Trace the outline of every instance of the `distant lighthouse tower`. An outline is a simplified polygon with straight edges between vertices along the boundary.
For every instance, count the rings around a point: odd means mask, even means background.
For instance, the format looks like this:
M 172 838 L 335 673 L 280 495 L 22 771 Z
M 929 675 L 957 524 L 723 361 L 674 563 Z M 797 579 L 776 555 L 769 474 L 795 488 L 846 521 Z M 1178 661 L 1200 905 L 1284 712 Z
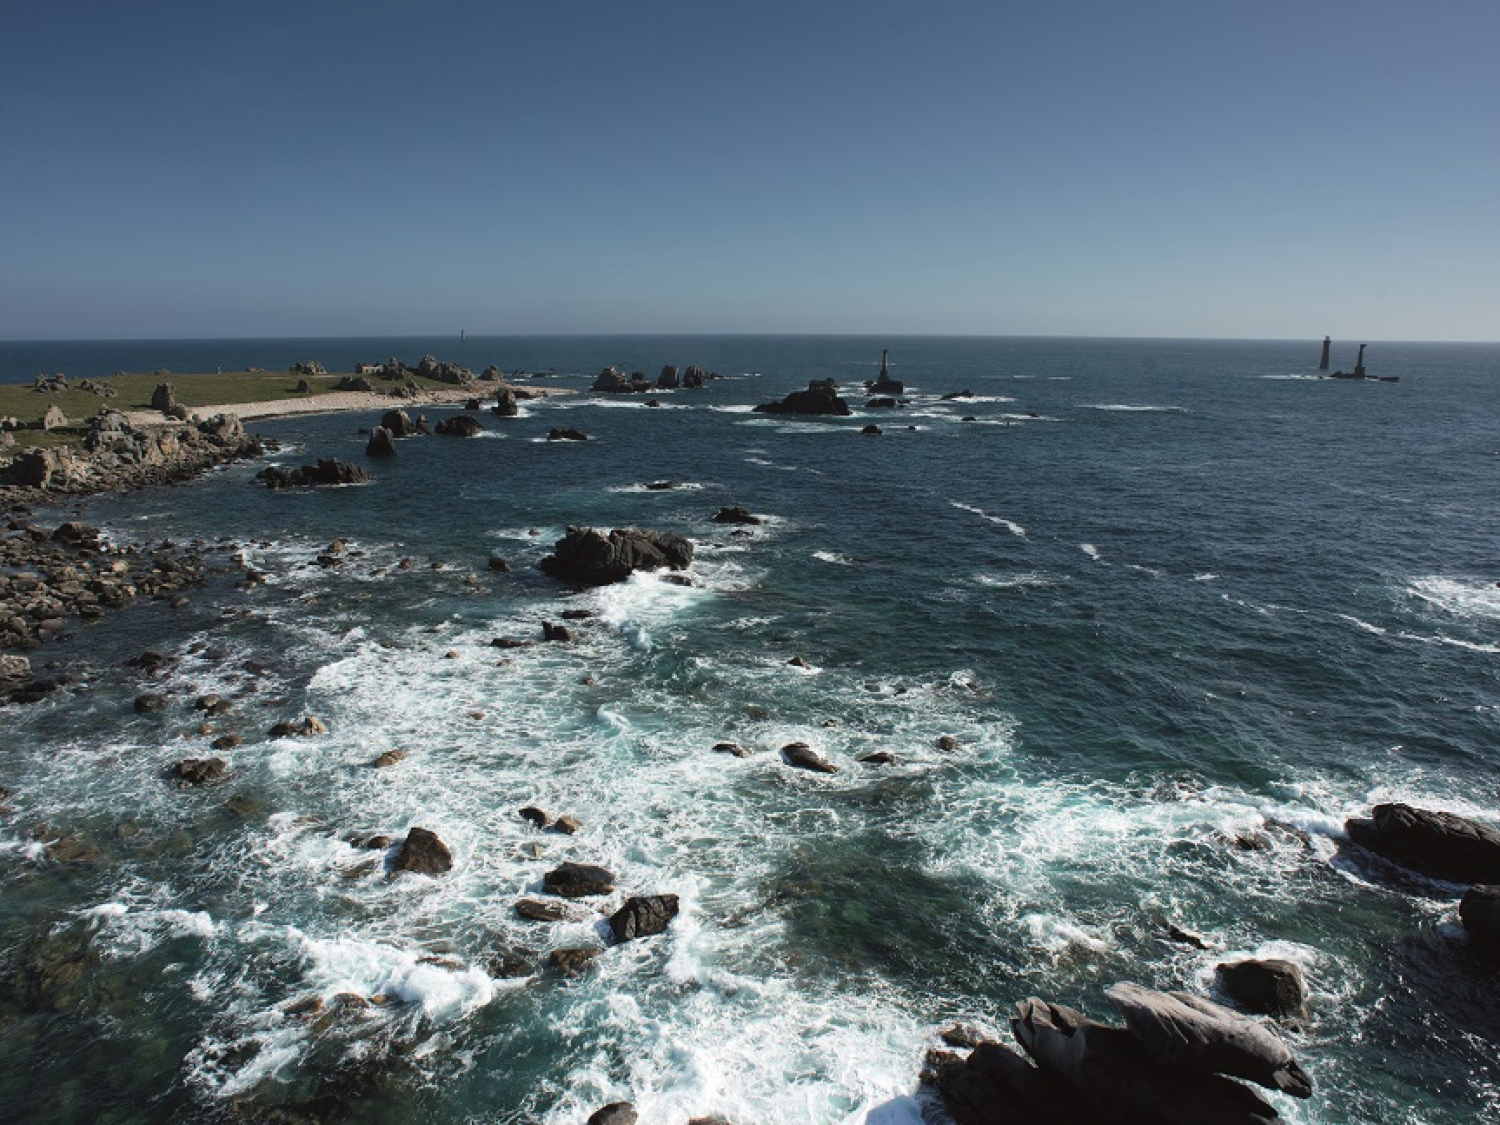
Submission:
M 1366 344 L 1360 344 L 1357 359 L 1353 374 L 1355 378 L 1365 378 L 1366 376 L 1363 360 Z
M 1318 370 L 1325 371 L 1329 369 L 1330 359 L 1330 337 L 1325 335 L 1322 345 L 1321 353 Z

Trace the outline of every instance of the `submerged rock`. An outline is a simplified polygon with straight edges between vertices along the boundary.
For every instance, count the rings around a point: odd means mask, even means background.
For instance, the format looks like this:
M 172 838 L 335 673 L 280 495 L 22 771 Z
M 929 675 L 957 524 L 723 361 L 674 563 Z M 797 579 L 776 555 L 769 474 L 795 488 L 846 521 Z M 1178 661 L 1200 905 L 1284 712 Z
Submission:
M 548 442 L 565 441 L 587 441 L 589 436 L 576 428 L 564 427 L 555 427 L 550 430 L 547 437 Z
M 227 765 L 223 759 L 216 757 L 207 759 L 186 759 L 173 764 L 170 771 L 182 785 L 205 786 L 220 783 L 227 777 Z

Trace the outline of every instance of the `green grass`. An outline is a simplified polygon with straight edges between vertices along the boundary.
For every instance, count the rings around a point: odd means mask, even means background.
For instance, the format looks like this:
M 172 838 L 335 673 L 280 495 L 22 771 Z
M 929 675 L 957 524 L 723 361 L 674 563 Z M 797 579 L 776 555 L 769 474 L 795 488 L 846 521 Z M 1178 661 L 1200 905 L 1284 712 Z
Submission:
M 39 420 L 50 405 L 58 405 L 73 423 L 97 414 L 102 406 L 121 411 L 150 409 L 150 399 L 156 387 L 163 382 L 171 384 L 177 402 L 201 414 L 205 408 L 231 403 L 258 403 L 305 398 L 295 391 L 299 380 L 305 378 L 313 395 L 333 391 L 342 373 L 304 377 L 285 372 L 240 371 L 211 374 L 178 374 L 156 373 L 122 374 L 93 382 L 110 384 L 118 393 L 110 399 L 74 389 L 59 393 L 38 392 L 29 385 L 0 385 L 0 416 L 14 416 L 27 423 Z M 426 390 L 448 385 L 414 375 L 413 381 Z M 378 391 L 397 385 L 370 376 L 371 387 Z

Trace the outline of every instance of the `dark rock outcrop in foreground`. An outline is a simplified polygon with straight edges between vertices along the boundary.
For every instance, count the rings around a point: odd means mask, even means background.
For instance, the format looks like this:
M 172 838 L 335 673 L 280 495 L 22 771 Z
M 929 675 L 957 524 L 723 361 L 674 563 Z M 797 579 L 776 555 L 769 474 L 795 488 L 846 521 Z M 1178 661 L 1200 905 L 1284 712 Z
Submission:
M 1241 1077 L 1299 1097 L 1309 1097 L 1312 1085 L 1280 1040 L 1256 1023 L 1198 997 L 1158 992 L 1123 983 L 1107 991 L 1126 1019 L 1126 1029 L 1104 1025 L 1063 1006 L 1033 998 L 1018 1004 L 1010 1027 L 1031 1061 L 995 1042 L 981 1042 L 966 1059 L 948 1051 L 932 1052 L 924 1079 L 935 1084 L 949 1112 L 960 1125 L 1098 1125 L 1103 1122 L 1150 1125 L 1254 1125 L 1279 1120 L 1276 1110 L 1258 1093 L 1228 1076 Z
M 639 1116 L 632 1103 L 625 1101 L 609 1104 L 595 1111 L 587 1120 L 586 1125 L 636 1125 Z
M 451 853 L 446 845 L 434 832 L 418 827 L 412 827 L 392 863 L 393 871 L 409 871 L 431 875 L 437 875 L 451 870 L 453 863 Z
M 366 448 L 366 455 L 372 457 L 389 457 L 396 455 L 396 448 L 391 431 L 382 426 L 377 426 L 373 430 Z
M 1429 877 L 1462 883 L 1500 883 L 1500 833 L 1475 821 L 1449 813 L 1425 810 L 1398 803 L 1375 805 L 1371 818 L 1357 818 L 1346 821 L 1346 831 L 1355 842 L 1389 860 Z
M 1500 885 L 1474 885 L 1464 895 L 1460 904 L 1460 919 L 1472 939 L 1496 951 L 1500 951 Z
M 757 405 L 754 411 L 772 414 L 825 415 L 848 416 L 851 412 L 845 400 L 838 396 L 836 382 L 830 379 L 810 381 L 807 391 L 792 392 L 779 402 Z
M 599 586 L 621 581 L 637 570 L 684 569 L 692 563 L 694 545 L 686 538 L 677 534 L 630 528 L 612 530 L 606 535 L 596 529 L 569 527 L 564 537 L 554 545 L 553 553 L 540 561 L 540 569 L 550 577 L 584 586 Z
M 678 896 L 671 894 L 646 896 L 631 896 L 609 919 L 609 925 L 615 941 L 621 942 L 665 932 L 672 918 L 678 914 Z
M 329 458 L 324 458 L 311 465 L 306 465 L 294 468 L 269 467 L 258 473 L 256 479 L 264 481 L 268 488 L 275 489 L 324 485 L 345 485 L 366 483 L 371 479 L 362 468 Z

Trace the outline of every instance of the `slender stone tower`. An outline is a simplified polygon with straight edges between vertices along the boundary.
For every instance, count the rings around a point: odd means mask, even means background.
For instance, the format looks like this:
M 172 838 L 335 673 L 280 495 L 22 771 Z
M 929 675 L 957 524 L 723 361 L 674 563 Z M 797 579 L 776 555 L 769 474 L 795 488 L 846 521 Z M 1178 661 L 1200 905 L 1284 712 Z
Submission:
M 1322 346 L 1318 370 L 1325 371 L 1329 369 L 1330 359 L 1330 337 L 1325 336 Z
M 1366 346 L 1365 344 L 1360 344 L 1357 359 L 1353 374 L 1357 378 L 1365 378 L 1365 370 L 1363 362 L 1363 357 Z
M 888 370 L 887 363 L 888 349 L 882 349 L 882 360 L 879 379 L 882 383 L 888 381 Z

